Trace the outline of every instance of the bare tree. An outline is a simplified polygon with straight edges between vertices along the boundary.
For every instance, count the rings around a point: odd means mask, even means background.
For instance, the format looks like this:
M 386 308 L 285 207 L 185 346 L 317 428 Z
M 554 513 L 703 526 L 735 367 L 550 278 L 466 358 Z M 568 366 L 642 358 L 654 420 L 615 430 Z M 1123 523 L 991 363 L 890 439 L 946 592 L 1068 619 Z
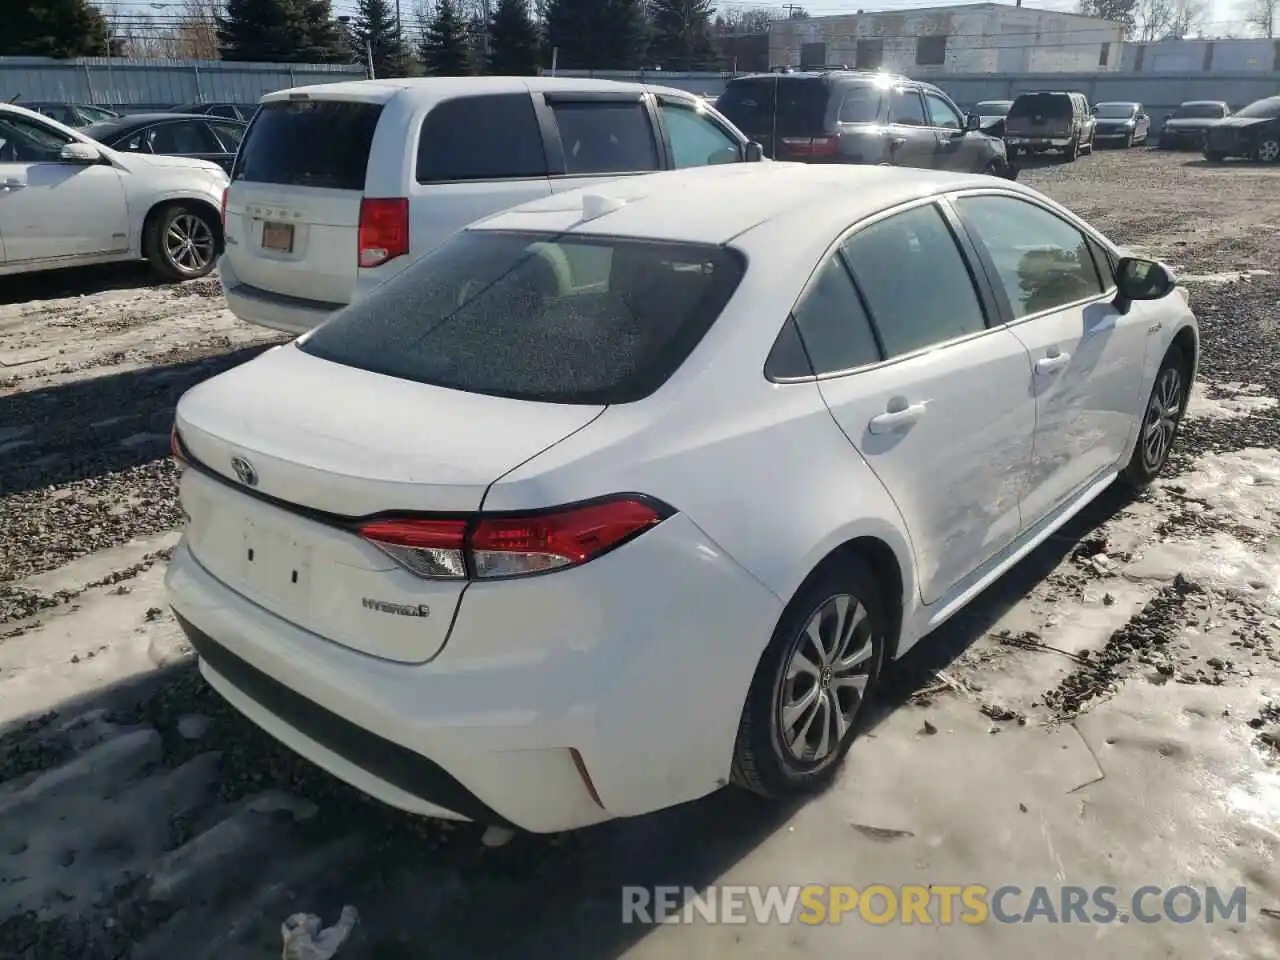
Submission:
M 1245 22 L 1261 33 L 1264 38 L 1274 39 L 1280 26 L 1280 0 L 1246 0 L 1243 9 Z
M 1167 36 L 1174 21 L 1177 9 L 1176 0 L 1138 0 L 1134 10 L 1135 22 L 1134 39 L 1143 43 L 1149 43 Z
M 223 7 L 221 0 L 187 0 L 183 9 L 182 20 L 173 32 L 184 57 L 202 60 L 219 60 L 219 46 L 217 34 L 217 18 Z
M 1207 17 L 1208 7 L 1204 0 L 1176 0 L 1170 24 L 1165 36 L 1171 39 L 1182 39 L 1199 35 Z
M 786 19 L 786 15 L 781 8 L 762 7 L 741 9 L 727 8 L 718 13 L 713 23 L 713 30 L 719 34 L 751 34 L 766 33 L 770 22 Z

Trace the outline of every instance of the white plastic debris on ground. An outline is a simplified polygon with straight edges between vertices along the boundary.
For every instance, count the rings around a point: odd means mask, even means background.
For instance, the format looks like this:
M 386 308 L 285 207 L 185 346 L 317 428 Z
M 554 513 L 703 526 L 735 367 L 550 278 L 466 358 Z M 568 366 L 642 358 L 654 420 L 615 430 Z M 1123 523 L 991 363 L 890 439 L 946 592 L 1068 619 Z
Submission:
M 338 921 L 334 926 L 322 929 L 322 919 L 316 915 L 300 913 L 292 915 L 285 920 L 281 928 L 283 943 L 282 960 L 331 960 L 348 938 L 358 921 L 358 912 L 355 907 L 348 905 L 343 907 Z

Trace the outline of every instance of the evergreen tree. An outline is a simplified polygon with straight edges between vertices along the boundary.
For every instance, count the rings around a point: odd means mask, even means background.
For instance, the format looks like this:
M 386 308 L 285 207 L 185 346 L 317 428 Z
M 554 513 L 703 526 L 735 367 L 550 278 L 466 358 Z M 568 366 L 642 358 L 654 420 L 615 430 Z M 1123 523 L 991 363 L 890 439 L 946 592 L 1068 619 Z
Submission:
M 641 0 L 550 0 L 547 7 L 547 44 L 557 51 L 558 68 L 572 69 L 625 70 L 639 67 L 647 48 L 647 30 Z
M 108 34 L 105 20 L 100 11 L 85 0 L 26 0 L 11 5 L 0 24 L 0 56 L 45 56 L 59 58 L 82 56 L 101 56 L 108 53 Z
M 428 23 L 420 49 L 420 58 L 426 72 L 431 75 L 444 76 L 462 76 L 471 74 L 470 41 L 465 24 L 452 0 L 438 0 L 434 15 Z
M 355 60 L 363 64 L 371 57 L 373 63 L 375 76 L 379 78 L 405 76 L 408 72 L 409 53 L 399 34 L 393 8 L 387 0 L 358 0 L 357 14 L 348 33 Z
M 652 0 L 650 11 L 654 35 L 649 57 L 667 69 L 694 70 L 715 69 L 719 64 L 712 36 L 712 18 L 714 11 L 714 0 Z
M 489 70 L 494 75 L 535 75 L 538 67 L 540 40 L 537 29 L 530 16 L 525 0 L 500 0 L 488 25 L 490 41 Z
M 218 18 L 218 40 L 222 59 L 230 61 L 314 63 L 344 63 L 350 61 L 350 51 L 338 24 L 333 20 L 329 0 L 227 0 L 226 15 Z

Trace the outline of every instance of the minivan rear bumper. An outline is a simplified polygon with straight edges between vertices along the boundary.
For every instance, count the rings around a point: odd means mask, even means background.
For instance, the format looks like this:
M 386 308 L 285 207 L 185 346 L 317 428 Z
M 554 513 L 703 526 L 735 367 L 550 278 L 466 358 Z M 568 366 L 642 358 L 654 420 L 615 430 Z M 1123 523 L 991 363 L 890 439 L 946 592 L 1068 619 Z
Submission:
M 271 292 L 246 284 L 239 280 L 227 258 L 223 256 L 218 265 L 228 308 L 238 319 L 257 325 L 301 335 L 317 326 L 346 304 L 310 300 Z

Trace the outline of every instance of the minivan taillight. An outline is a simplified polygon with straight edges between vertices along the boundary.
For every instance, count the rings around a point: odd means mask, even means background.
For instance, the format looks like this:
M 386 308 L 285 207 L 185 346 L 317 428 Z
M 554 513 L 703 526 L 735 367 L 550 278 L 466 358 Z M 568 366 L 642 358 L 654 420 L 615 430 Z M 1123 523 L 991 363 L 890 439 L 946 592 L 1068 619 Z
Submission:
M 669 507 L 648 497 L 622 495 L 566 507 L 520 515 L 494 514 L 470 518 L 423 518 L 383 519 L 361 524 L 357 532 L 409 571 L 428 579 L 498 579 L 544 573 L 584 564 L 617 547 L 661 522 L 673 513 Z
M 361 202 L 358 233 L 358 265 L 362 268 L 377 267 L 395 258 L 409 253 L 409 204 L 407 198 L 364 198 Z

